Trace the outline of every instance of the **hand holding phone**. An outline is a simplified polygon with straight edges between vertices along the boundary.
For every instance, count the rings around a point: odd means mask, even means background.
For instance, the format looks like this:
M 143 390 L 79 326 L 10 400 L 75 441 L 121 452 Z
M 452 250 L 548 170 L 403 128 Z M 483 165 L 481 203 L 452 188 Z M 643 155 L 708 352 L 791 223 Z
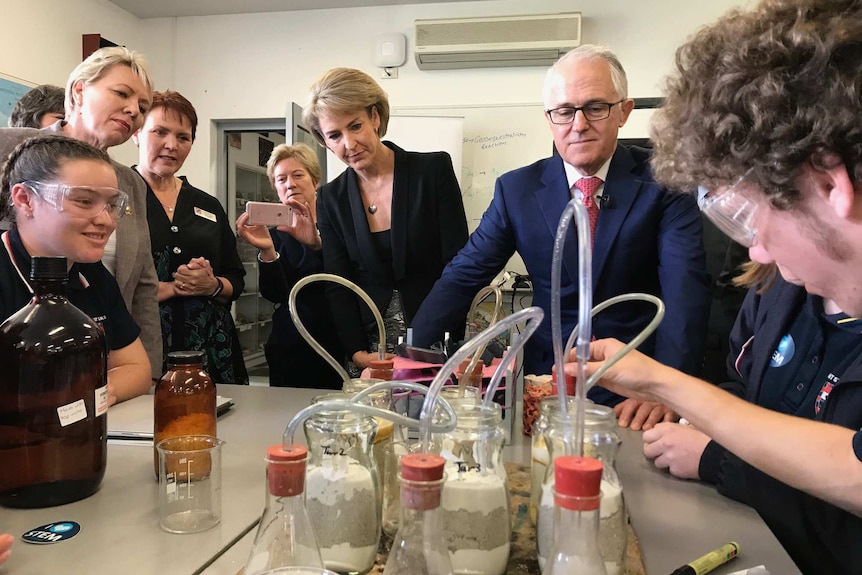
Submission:
M 279 203 L 272 203 L 250 201 L 246 203 L 246 212 L 248 215 L 247 225 L 278 226 L 294 226 L 294 220 L 293 208 Z

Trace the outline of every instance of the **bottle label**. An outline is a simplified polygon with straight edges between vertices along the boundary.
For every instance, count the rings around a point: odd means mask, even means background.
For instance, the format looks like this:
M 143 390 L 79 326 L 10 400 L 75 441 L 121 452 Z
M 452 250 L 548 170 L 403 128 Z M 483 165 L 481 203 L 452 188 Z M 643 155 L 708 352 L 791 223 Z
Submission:
M 106 384 L 105 386 L 95 389 L 95 395 L 96 417 L 100 416 L 104 414 L 108 411 L 108 389 Z
M 85 419 L 87 416 L 86 405 L 83 399 L 74 402 L 57 408 L 60 425 L 64 427 Z

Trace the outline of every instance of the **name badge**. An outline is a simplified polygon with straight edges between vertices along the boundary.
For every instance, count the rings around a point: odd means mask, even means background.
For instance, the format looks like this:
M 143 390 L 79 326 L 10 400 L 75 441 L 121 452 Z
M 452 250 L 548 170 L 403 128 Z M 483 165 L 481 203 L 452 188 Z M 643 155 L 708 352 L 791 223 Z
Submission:
M 195 207 L 194 210 L 195 215 L 206 219 L 212 222 L 218 221 L 216 215 L 208 211 L 202 209 L 198 207 Z

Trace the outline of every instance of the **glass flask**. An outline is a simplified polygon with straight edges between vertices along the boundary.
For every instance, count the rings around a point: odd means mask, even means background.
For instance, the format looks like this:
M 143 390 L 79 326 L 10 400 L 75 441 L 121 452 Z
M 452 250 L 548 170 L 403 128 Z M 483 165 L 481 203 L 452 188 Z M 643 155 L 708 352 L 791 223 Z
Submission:
M 273 569 L 292 566 L 299 567 L 324 567 L 320 551 L 305 505 L 305 474 L 308 453 L 306 447 L 298 445 L 285 446 L 275 445 L 266 449 L 267 479 L 266 503 L 243 575 L 259 575 Z
M 216 406 L 217 402 L 215 385 L 203 367 L 204 351 L 177 351 L 168 353 L 167 362 L 167 370 L 156 384 L 154 398 L 154 446 L 164 439 L 188 435 L 204 435 L 216 437 Z M 154 447 L 155 471 L 158 478 L 158 455 Z
M 601 494 L 600 490 L 603 463 L 593 458 L 570 456 L 560 456 L 554 460 L 555 483 L 554 496 L 553 541 L 542 575 L 607 575 L 605 563 L 598 550 L 598 536 Z
M 626 542 L 627 517 L 624 502 L 622 485 L 614 466 L 620 443 L 615 415 L 612 408 L 598 405 L 585 405 L 584 456 L 595 457 L 603 463 L 601 482 L 601 501 L 599 531 L 599 551 L 605 562 L 605 568 L 608 575 L 620 575 L 623 570 Z M 576 406 L 572 397 L 569 404 L 569 415 L 563 415 L 559 410 L 559 402 L 549 404 L 548 424 L 544 434 L 550 462 L 560 455 L 576 453 L 572 445 L 574 434 L 574 422 Z M 543 567 L 552 542 L 554 495 L 554 467 L 552 463 L 546 471 L 539 502 L 537 525 L 537 544 L 540 567 Z
M 374 565 L 381 532 L 381 500 L 377 468 L 372 449 L 378 428 L 375 418 L 351 411 L 345 405 L 345 409 L 334 409 L 316 413 L 305 421 L 304 429 L 309 450 L 306 480 L 306 506 L 318 541 L 325 568 L 343 574 L 357 574 L 367 572 Z
M 442 530 L 441 509 L 441 488 L 444 482 L 445 459 L 437 455 L 416 453 L 403 456 L 401 460 L 401 511 L 398 529 L 384 569 L 384 575 L 451 575 L 453 571 Z
M 456 428 L 451 432 L 434 434 L 434 442 L 440 453 L 446 460 L 446 481 L 443 487 L 442 500 L 444 532 L 454 572 L 458 574 L 477 574 L 500 575 L 506 572 L 510 550 L 511 531 L 509 509 L 509 494 L 507 476 L 502 460 L 502 452 L 505 440 L 501 408 L 499 404 L 493 403 L 489 406 L 477 405 L 460 405 L 454 408 L 457 419 Z
M 0 325 L 0 477 L 0 506 L 30 508 L 60 505 L 88 497 L 98 489 L 105 473 L 107 452 L 107 348 L 103 332 L 96 322 L 68 301 L 65 288 L 68 278 L 66 258 L 33 257 L 30 276 L 34 295 L 30 302 Z
M 549 424 L 549 412 L 559 410 L 559 399 L 554 388 L 554 395 L 549 395 L 541 398 L 537 411 L 538 415 L 533 425 L 533 432 L 531 438 L 531 487 L 529 507 L 529 515 L 535 526 L 537 521 L 538 509 L 542 492 L 542 485 L 544 481 L 549 459 L 548 449 L 545 440 L 545 433 Z M 576 398 L 568 395 L 568 408 L 571 413 L 576 409 Z M 586 404 L 593 405 L 592 401 L 587 399 Z

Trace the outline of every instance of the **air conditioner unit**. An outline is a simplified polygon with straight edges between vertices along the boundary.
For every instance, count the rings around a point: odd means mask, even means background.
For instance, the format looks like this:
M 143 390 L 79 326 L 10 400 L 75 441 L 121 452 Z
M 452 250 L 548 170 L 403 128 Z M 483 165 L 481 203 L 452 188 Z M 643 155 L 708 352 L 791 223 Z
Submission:
M 552 14 L 431 20 L 415 20 L 415 60 L 420 69 L 446 69 L 515 66 L 543 66 L 550 65 L 563 54 L 580 44 L 581 34 L 581 14 L 576 12 Z

